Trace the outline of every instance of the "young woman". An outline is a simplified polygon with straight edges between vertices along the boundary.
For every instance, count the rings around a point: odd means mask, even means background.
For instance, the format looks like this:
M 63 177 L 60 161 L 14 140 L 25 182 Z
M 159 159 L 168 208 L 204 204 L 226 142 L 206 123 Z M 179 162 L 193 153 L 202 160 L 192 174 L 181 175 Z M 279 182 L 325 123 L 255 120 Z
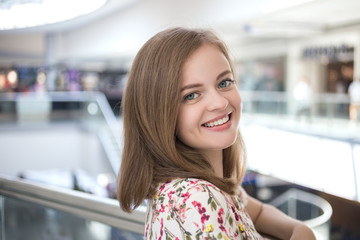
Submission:
M 172 28 L 158 33 L 144 44 L 135 58 L 129 77 L 122 103 L 124 127 L 124 150 L 119 174 L 118 197 L 122 209 L 129 213 L 147 199 L 148 207 L 145 230 L 145 239 L 262 239 L 259 232 L 283 239 L 315 239 L 311 230 L 300 222 L 290 218 L 275 208 L 262 203 L 247 195 L 241 187 L 246 165 L 245 147 L 239 129 L 239 123 L 241 112 L 241 98 L 235 82 L 234 70 L 225 44 L 211 31 L 179 28 Z

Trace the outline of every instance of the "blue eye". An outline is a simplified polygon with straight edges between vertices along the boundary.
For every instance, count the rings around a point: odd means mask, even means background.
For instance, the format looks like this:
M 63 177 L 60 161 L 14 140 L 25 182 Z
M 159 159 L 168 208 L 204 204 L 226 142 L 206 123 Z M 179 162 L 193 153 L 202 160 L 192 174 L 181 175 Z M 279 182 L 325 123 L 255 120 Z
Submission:
M 228 86 L 234 82 L 233 80 L 229 79 L 225 80 L 224 80 L 220 82 L 218 86 L 220 87 L 218 88 L 224 88 Z
M 185 96 L 185 100 L 191 100 L 195 99 L 197 94 L 195 93 L 191 93 Z

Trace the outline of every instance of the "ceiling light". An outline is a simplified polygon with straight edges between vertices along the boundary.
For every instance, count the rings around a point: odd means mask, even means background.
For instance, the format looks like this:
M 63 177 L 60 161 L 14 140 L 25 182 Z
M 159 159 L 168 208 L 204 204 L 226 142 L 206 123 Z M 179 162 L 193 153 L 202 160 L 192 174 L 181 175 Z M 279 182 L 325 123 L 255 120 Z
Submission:
M 38 26 L 66 21 L 84 15 L 88 14 L 96 10 L 105 4 L 106 0 L 50 0 L 4 0 L 0 2 L 0 30 L 6 30 L 15 29 Z

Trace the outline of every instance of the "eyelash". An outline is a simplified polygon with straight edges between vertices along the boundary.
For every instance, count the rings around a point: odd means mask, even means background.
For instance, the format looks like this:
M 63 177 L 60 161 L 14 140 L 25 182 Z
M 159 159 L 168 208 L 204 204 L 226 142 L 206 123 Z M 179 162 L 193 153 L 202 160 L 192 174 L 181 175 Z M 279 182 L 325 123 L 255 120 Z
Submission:
M 218 87 L 222 89 L 223 88 L 225 88 L 231 86 L 235 81 L 231 79 L 224 79 L 226 80 L 222 80 L 218 85 Z M 185 95 L 183 99 L 184 102 L 193 100 L 197 98 L 197 96 L 195 96 L 191 99 L 188 99 L 189 96 L 195 94 L 195 95 L 199 95 L 200 94 L 196 92 L 192 92 L 190 93 Z M 226 86 L 222 87 L 220 87 L 220 84 L 224 82 L 228 83 L 227 84 Z
M 195 99 L 197 97 L 191 98 L 193 99 L 188 99 L 189 96 L 195 94 L 195 95 L 199 95 L 199 93 L 195 92 L 191 92 L 193 93 L 190 93 L 186 95 L 185 95 L 183 100 L 186 101 L 190 101 Z
M 222 80 L 219 84 L 218 86 L 220 86 L 221 83 L 226 82 L 228 83 L 224 88 L 229 86 L 235 82 L 234 80 L 230 79 L 224 79 L 226 80 Z

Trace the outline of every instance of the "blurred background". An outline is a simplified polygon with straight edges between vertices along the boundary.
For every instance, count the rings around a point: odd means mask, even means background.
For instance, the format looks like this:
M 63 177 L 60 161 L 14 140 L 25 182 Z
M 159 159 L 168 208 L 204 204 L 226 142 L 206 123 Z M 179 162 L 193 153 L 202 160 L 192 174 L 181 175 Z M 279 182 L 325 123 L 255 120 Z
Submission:
M 140 207 L 132 216 L 121 212 L 115 199 L 117 172 L 121 163 L 122 141 L 122 119 L 120 107 L 122 95 L 133 58 L 144 42 L 159 31 L 173 26 L 212 28 L 228 45 L 235 64 L 236 74 L 243 103 L 241 127 L 248 153 L 248 172 L 243 184 L 250 194 L 264 202 L 268 202 L 311 226 L 319 239 L 360 239 L 360 0 L 196 0 L 85 0 L 0 0 L 0 240 L 21 239 L 26 235 L 33 239 L 142 239 L 145 208 Z

